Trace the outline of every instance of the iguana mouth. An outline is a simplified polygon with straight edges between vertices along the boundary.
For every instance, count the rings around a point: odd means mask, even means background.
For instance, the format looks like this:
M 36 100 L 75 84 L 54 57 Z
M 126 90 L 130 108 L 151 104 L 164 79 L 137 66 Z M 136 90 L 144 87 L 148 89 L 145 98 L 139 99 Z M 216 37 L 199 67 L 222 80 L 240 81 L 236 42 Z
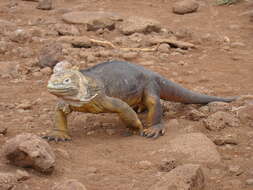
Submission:
M 72 87 L 67 87 L 57 86 L 53 86 L 49 84 L 47 87 L 48 91 L 53 94 L 57 95 L 61 95 L 62 96 L 66 95 L 75 94 L 73 93 L 77 90 Z

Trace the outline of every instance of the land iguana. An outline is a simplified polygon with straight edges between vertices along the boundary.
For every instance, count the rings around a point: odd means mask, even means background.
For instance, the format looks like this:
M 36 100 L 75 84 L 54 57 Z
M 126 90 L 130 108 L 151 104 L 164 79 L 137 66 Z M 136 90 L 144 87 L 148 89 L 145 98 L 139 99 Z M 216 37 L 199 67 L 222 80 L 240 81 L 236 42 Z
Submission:
M 231 102 L 236 98 L 223 98 L 214 96 L 210 96 L 193 92 L 163 77 L 157 73 L 148 70 L 140 66 L 126 62 L 115 61 L 105 62 L 84 70 L 66 69 L 52 74 L 47 87 L 49 92 L 61 99 L 56 108 L 55 126 L 51 134 L 43 137 L 49 140 L 64 141 L 71 139 L 67 129 L 67 115 L 73 111 L 93 113 L 117 113 L 119 117 L 123 120 L 127 127 L 137 130 L 141 136 L 157 138 L 165 133 L 165 127 L 161 124 L 162 114 L 162 109 L 160 99 L 189 104 L 206 104 L 214 101 Z M 142 124 L 133 108 L 135 107 L 146 108 L 148 112 L 147 115 L 147 124 L 149 128 L 144 129 Z

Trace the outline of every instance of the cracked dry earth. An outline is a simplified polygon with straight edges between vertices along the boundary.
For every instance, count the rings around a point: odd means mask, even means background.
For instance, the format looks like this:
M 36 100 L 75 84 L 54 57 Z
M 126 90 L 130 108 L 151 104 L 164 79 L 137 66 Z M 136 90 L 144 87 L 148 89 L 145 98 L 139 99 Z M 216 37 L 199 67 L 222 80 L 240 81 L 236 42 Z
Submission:
M 78 113 L 72 114 L 69 119 L 69 128 L 73 140 L 69 142 L 49 143 L 55 154 L 55 166 L 52 174 L 44 174 L 30 168 L 23 169 L 7 163 L 2 153 L 0 159 L 0 189 L 31 190 L 54 189 L 121 190 L 160 190 L 164 189 L 175 190 L 253 190 L 253 100 L 253 57 L 253 23 L 249 13 L 253 8 L 252 1 L 243 0 L 230 6 L 216 6 L 214 1 L 209 0 L 197 1 L 199 8 L 195 13 L 180 15 L 172 12 L 172 7 L 176 1 L 160 0 L 54 0 L 52 10 L 42 10 L 37 8 L 38 1 L 0 0 L 0 7 L 0 145 L 1 149 L 6 141 L 24 132 L 42 136 L 49 132 L 53 125 L 54 108 L 57 99 L 47 92 L 46 85 L 55 61 L 67 60 L 73 64 L 85 68 L 113 59 L 130 61 L 157 72 L 169 79 L 195 91 L 212 95 L 226 96 L 249 95 L 230 104 L 214 103 L 205 106 L 164 103 L 164 123 L 168 133 L 156 140 L 147 139 L 139 136 L 123 137 L 120 133 L 126 129 L 114 114 L 103 114 L 97 115 Z M 122 26 L 106 21 L 108 27 L 97 28 L 93 25 L 88 27 L 81 24 L 72 25 L 63 21 L 62 15 L 75 11 L 110 12 L 121 16 L 120 23 L 128 32 L 122 32 Z M 141 48 L 155 48 L 151 42 L 153 38 L 167 39 L 171 38 L 193 44 L 197 48 L 181 48 L 164 42 L 154 51 L 126 51 L 116 47 Z M 124 20 L 133 16 L 152 20 L 156 25 L 146 30 L 140 29 L 143 23 L 137 23 L 137 29 L 129 33 L 132 28 Z M 83 44 L 73 45 L 69 40 L 65 41 L 70 35 L 74 42 L 79 36 L 111 42 L 117 46 L 113 48 L 105 45 Z M 54 53 L 48 58 L 40 58 L 48 52 L 45 47 Z M 145 114 L 139 114 L 144 123 Z

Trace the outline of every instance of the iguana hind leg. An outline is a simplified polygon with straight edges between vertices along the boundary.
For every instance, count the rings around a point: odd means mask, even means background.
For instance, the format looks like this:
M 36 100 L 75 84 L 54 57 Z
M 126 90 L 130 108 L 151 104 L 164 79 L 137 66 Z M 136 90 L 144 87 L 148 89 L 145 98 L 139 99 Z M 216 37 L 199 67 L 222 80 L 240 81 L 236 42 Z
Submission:
M 150 83 L 146 88 L 144 92 L 144 103 L 148 109 L 147 122 L 149 128 L 144 130 L 144 136 L 156 138 L 160 136 L 158 135 L 163 135 L 165 132 L 164 126 L 161 124 L 162 116 L 162 107 L 160 101 L 160 97 L 159 88 L 157 84 L 155 83 Z
M 128 128 L 132 128 L 139 131 L 140 135 L 143 135 L 143 126 L 136 113 L 128 104 L 121 100 L 116 98 L 105 96 L 100 103 L 101 104 L 102 104 L 106 112 L 110 112 L 117 113 L 121 119 L 126 125 Z
M 55 115 L 54 126 L 53 130 L 50 134 L 43 137 L 44 138 L 50 141 L 52 140 L 57 141 L 66 141 L 71 140 L 71 139 L 68 133 L 67 124 L 67 116 L 70 112 L 71 114 L 71 110 L 68 104 L 66 104 L 63 102 L 59 102 L 56 107 L 56 111 Z

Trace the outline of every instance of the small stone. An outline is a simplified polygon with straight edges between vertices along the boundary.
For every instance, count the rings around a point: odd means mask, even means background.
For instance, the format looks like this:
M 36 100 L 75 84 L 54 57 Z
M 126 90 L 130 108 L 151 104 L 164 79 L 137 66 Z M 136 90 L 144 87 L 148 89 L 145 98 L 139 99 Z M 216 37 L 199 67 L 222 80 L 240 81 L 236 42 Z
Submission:
M 30 116 L 25 116 L 23 119 L 23 120 L 25 123 L 34 121 L 34 117 Z
M 170 45 L 165 43 L 164 43 L 160 45 L 159 44 L 158 51 L 164 53 L 169 53 L 170 51 Z
M 12 32 L 18 29 L 17 28 L 17 27 L 13 22 L 1 19 L 0 20 L 0 33 L 1 35 L 5 35 L 7 36 Z M 2 16 L 1 18 L 3 18 Z
M 229 111 L 231 108 L 230 104 L 225 102 L 212 102 L 208 103 L 209 112 L 213 112 L 212 113 L 219 111 Z
M 75 179 L 70 179 L 60 182 L 53 186 L 54 187 L 50 190 L 87 190 L 85 186 L 81 183 Z
M 31 36 L 26 30 L 22 29 L 18 29 L 13 32 L 9 34 L 11 35 L 9 36 L 12 41 L 15 42 L 20 43 L 24 43 L 31 42 Z
M 25 101 L 22 103 L 16 106 L 18 107 L 15 108 L 20 109 L 24 109 L 25 110 L 33 108 L 32 107 L 32 103 L 31 102 L 26 100 L 27 101 Z
M 187 115 L 188 115 L 189 119 L 193 120 L 194 121 L 198 121 L 202 119 L 207 117 L 205 114 L 195 109 L 194 109 L 190 111 L 189 111 Z
M 7 134 L 8 128 L 9 127 L 4 126 L 4 123 L 0 122 L 0 134 L 5 135 Z
M 8 43 L 4 41 L 0 41 L 0 54 L 4 54 L 8 51 L 9 47 L 9 43 Z
M 222 135 L 215 137 L 216 138 L 212 141 L 217 145 L 219 145 L 219 146 L 228 144 L 233 145 L 237 145 L 238 143 L 238 139 L 236 134 L 225 134 L 227 135 Z
M 209 111 L 209 107 L 205 105 L 206 106 L 201 106 L 199 109 L 200 112 L 204 113 L 208 113 Z
M 236 48 L 241 48 L 246 46 L 244 43 L 240 42 L 233 42 L 232 44 L 231 42 L 231 47 Z
M 16 171 L 16 174 L 18 181 L 22 181 L 26 180 L 30 178 L 30 175 L 27 171 L 19 169 Z
M 122 52 L 120 56 L 126 60 L 132 60 L 138 57 L 139 54 L 136 52 Z
M 249 104 L 250 105 L 246 105 L 240 108 L 237 113 L 238 113 L 238 115 L 239 119 L 243 122 L 252 122 L 253 120 L 253 105 Z
M 52 0 L 39 0 L 38 3 L 37 9 L 46 10 L 51 10 L 53 8 L 52 5 Z
M 247 185 L 253 185 L 253 179 L 247 179 L 246 182 Z
M 199 6 L 198 2 L 195 0 L 184 0 L 176 2 L 173 6 L 172 11 L 177 14 L 184 14 L 196 12 L 198 10 Z
M 115 134 L 116 132 L 116 130 L 114 129 L 106 129 L 105 132 L 109 135 L 111 136 Z
M 40 78 L 44 75 L 40 72 L 36 71 L 37 72 L 33 72 L 32 75 L 37 78 Z
M 173 158 L 169 159 L 166 158 L 165 160 L 164 158 L 159 166 L 159 170 L 163 172 L 169 172 L 174 169 L 178 166 L 178 164 L 177 160 Z
M 13 189 L 18 182 L 17 177 L 14 175 L 10 173 L 8 173 L 0 172 L 0 189 L 3 190 L 9 190 Z
M 96 62 L 97 58 L 93 55 L 91 54 L 87 56 L 87 61 L 88 63 L 92 63 Z
M 241 26 L 236 24 L 232 24 L 227 27 L 232 30 L 237 30 L 241 28 Z
M 97 173 L 98 171 L 98 169 L 94 167 L 88 167 L 87 170 L 88 173 Z
M 67 150 L 61 149 L 62 148 L 57 148 L 56 151 L 56 153 L 58 153 L 63 157 L 66 159 L 69 159 L 67 160 L 71 159 L 70 155 Z
M 231 165 L 231 167 L 230 165 L 228 169 L 230 173 L 238 175 L 238 173 L 242 173 L 243 172 L 239 170 L 241 170 L 240 166 L 236 165 Z
M 141 169 L 146 169 L 144 170 L 149 169 L 150 169 L 152 165 L 153 164 L 149 161 L 145 160 L 144 161 L 140 161 L 138 164 L 138 167 Z
M 237 190 L 242 189 L 242 182 L 238 179 L 234 179 L 225 181 L 224 182 L 222 190 L 230 190 L 234 189 Z
M 80 33 L 78 29 L 75 25 L 63 24 L 56 24 L 55 26 L 55 30 L 57 31 L 60 36 L 73 36 L 80 35 Z
M 44 67 L 46 68 L 42 68 L 40 71 L 42 74 L 48 76 L 52 74 L 52 69 L 49 67 Z
M 93 129 L 92 131 L 89 131 L 85 134 L 88 136 L 94 135 L 96 133 Z

